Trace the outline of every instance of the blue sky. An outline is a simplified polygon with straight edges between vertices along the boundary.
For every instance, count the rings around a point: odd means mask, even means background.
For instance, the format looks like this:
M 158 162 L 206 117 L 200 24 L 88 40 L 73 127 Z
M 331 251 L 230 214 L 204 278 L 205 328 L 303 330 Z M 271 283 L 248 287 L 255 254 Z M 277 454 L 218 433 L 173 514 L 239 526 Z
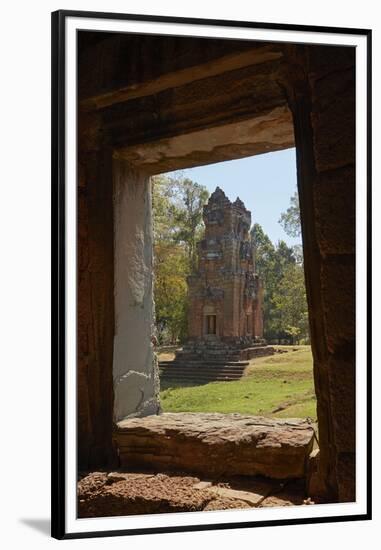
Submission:
M 252 217 L 252 223 L 258 222 L 274 243 L 283 238 L 289 245 L 298 244 L 301 240 L 288 237 L 279 223 L 280 214 L 288 208 L 291 197 L 296 189 L 296 164 L 295 149 L 287 149 L 287 150 L 259 155 L 242 159 L 203 166 L 182 171 L 183 175 L 205 186 L 212 193 L 217 185 L 222 188 L 230 200 L 235 200 L 238 195 L 244 203 L 247 209 L 251 211 Z

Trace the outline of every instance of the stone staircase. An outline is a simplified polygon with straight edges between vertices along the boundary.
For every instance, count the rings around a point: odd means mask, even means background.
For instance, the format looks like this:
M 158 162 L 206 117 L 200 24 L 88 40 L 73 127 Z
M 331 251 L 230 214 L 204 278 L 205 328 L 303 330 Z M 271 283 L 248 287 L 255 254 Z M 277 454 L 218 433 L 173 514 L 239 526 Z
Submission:
M 160 379 L 165 382 L 184 383 L 190 382 L 195 383 L 205 383 L 213 381 L 228 381 L 240 379 L 243 375 L 245 368 L 249 365 L 249 361 L 226 362 L 212 361 L 193 361 L 189 360 L 185 362 L 169 361 L 159 362 L 160 375 Z
M 174 361 L 159 361 L 160 376 L 161 382 L 178 384 L 185 383 L 203 384 L 213 381 L 227 381 L 238 380 L 243 376 L 245 368 L 249 365 L 249 360 L 256 357 L 271 355 L 275 352 L 274 348 L 264 345 L 262 341 L 252 343 L 250 347 L 240 347 L 219 341 L 203 341 L 195 343 L 191 342 L 184 345 L 182 349 L 177 351 Z

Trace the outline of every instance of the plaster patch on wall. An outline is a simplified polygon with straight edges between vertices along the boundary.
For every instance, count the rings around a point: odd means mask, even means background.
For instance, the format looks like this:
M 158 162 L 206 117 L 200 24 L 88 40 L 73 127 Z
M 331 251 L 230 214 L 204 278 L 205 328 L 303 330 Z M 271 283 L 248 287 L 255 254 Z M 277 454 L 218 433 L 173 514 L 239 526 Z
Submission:
M 115 315 L 114 359 L 113 368 L 114 390 L 114 420 L 118 421 L 132 414 L 137 415 L 151 414 L 159 410 L 158 397 L 158 366 L 155 360 L 152 342 L 152 330 L 154 313 L 152 273 L 153 269 L 152 248 L 151 195 L 151 185 L 148 177 L 136 171 L 126 161 L 114 160 L 114 209 L 115 215 L 114 224 L 115 276 L 114 281 Z

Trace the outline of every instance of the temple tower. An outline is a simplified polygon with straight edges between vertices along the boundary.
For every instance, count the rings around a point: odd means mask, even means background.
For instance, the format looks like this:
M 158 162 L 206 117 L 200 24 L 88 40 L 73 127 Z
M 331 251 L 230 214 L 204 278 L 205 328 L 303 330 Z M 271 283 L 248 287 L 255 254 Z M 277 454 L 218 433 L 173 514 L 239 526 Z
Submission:
M 249 346 L 263 338 L 263 291 L 261 282 L 255 271 L 255 253 L 254 246 L 250 238 L 251 214 L 239 198 L 232 203 L 218 186 L 204 207 L 203 216 L 205 227 L 205 237 L 198 244 L 198 265 L 196 271 L 188 277 L 189 303 L 188 336 L 190 341 L 221 341 L 240 347 Z
M 176 353 L 174 361 L 160 361 L 160 371 L 161 381 L 179 384 L 184 382 L 203 383 L 219 380 L 236 380 L 242 377 L 250 359 L 274 353 L 274 348 L 267 346 L 263 338 L 263 289 L 261 281 L 255 271 L 255 254 L 254 245 L 250 237 L 251 214 L 239 198 L 232 203 L 218 186 L 204 207 L 203 216 L 205 227 L 204 237 L 197 245 L 198 261 L 195 271 L 188 278 L 189 317 L 188 322 L 188 340 Z

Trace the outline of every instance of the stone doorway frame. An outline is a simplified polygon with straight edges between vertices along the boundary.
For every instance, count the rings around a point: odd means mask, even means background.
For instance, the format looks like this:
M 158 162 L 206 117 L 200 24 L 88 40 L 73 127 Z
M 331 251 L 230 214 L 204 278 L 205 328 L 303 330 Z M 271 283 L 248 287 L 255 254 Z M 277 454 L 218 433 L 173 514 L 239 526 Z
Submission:
M 293 130 L 297 151 L 299 196 L 301 203 L 303 239 L 306 262 L 306 280 L 314 358 L 315 386 L 317 392 L 321 453 L 319 468 L 322 492 L 330 498 L 342 500 L 354 500 L 354 410 L 343 410 L 343 392 L 347 400 L 354 404 L 354 323 L 348 326 L 348 319 L 354 319 L 354 238 L 349 217 L 338 216 L 333 221 L 332 208 L 335 196 L 343 201 L 354 184 L 354 149 L 351 143 L 337 141 L 337 122 L 345 135 L 353 135 L 350 130 L 354 122 L 353 93 L 341 97 L 340 113 L 330 116 L 327 98 L 333 89 L 353 74 L 354 61 L 349 49 L 342 54 L 339 65 L 315 56 L 309 47 L 298 46 L 285 48 L 286 61 L 285 72 L 279 74 L 278 84 L 286 103 L 285 108 L 278 109 L 271 120 L 261 120 L 268 130 L 281 124 Z M 153 314 L 150 246 L 150 192 L 149 175 L 169 170 L 167 159 L 163 163 L 161 146 L 151 149 L 152 155 L 159 154 L 153 172 L 132 159 L 140 151 L 146 159 L 149 151 L 146 146 L 115 147 L 112 135 L 105 131 L 104 121 L 84 104 L 80 115 L 79 192 L 79 221 L 84 220 L 88 233 L 83 237 L 91 268 L 86 264 L 82 274 L 84 297 L 91 295 L 91 305 L 83 303 L 79 309 L 79 329 L 85 323 L 93 329 L 91 342 L 84 334 L 85 353 L 79 348 L 79 389 L 85 407 L 79 459 L 90 468 L 113 461 L 112 436 L 113 402 L 122 404 L 120 414 L 124 415 L 122 399 L 118 401 L 118 387 L 134 377 L 147 383 L 147 400 L 143 389 L 142 414 L 152 414 L 156 411 L 155 378 L 146 372 L 155 365 L 154 355 L 149 351 L 138 359 L 143 368 L 133 373 L 118 372 L 118 366 L 131 353 L 122 336 L 138 332 L 151 339 L 151 327 L 148 321 Z M 220 124 L 208 127 L 210 137 L 219 143 L 219 157 L 233 144 L 227 141 L 226 125 Z M 174 159 L 183 158 L 191 139 L 203 138 L 198 131 L 174 135 L 182 149 Z M 233 155 L 249 156 L 247 145 L 252 153 L 260 153 L 261 144 L 248 142 L 234 149 Z M 255 129 L 249 119 L 237 119 L 236 126 L 243 135 L 248 135 Z M 134 237 L 126 248 L 121 237 L 132 232 Z M 125 275 L 132 284 L 126 289 L 120 282 Z M 131 314 L 131 307 L 139 305 L 142 312 Z M 346 214 L 351 211 L 354 201 L 348 200 Z M 334 292 L 339 286 L 342 291 L 338 299 Z M 328 149 L 323 135 L 331 137 Z M 167 141 L 166 145 L 170 150 L 173 143 Z M 114 370 L 103 367 L 114 364 Z

